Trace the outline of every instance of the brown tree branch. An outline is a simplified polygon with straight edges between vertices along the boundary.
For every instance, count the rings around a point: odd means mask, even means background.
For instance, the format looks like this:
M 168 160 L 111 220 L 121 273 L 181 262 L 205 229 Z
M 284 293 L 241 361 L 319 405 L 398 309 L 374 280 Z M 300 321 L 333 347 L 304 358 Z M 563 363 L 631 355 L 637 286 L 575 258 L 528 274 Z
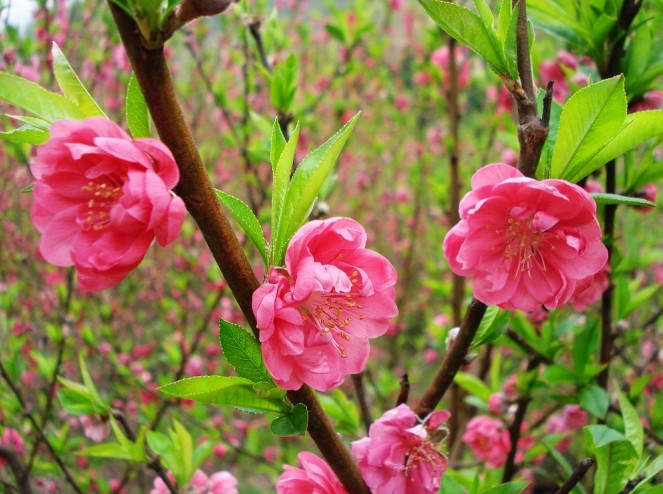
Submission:
M 567 494 L 571 492 L 576 485 L 577 485 L 587 472 L 594 464 L 595 460 L 590 458 L 586 458 L 580 462 L 570 476 L 554 494 Z
M 534 177 L 544 144 L 548 134 L 548 123 L 538 117 L 536 99 L 536 93 L 532 73 L 529 46 L 526 6 L 526 0 L 513 0 L 513 5 L 519 5 L 516 40 L 517 46 L 517 62 L 520 84 L 509 88 L 516 100 L 518 115 L 518 138 L 520 146 L 520 152 L 518 168 L 525 176 Z
M 180 170 L 180 181 L 176 190 L 199 227 L 222 273 L 256 337 L 258 333 L 255 317 L 252 310 L 252 294 L 258 288 L 259 283 L 219 203 L 179 104 L 163 52 L 163 47 L 148 48 L 143 44 L 135 22 L 110 0 L 108 4 L 156 127 L 160 138 L 173 154 Z M 349 492 L 360 494 L 370 494 L 349 451 L 335 431 L 312 390 L 306 385 L 299 390 L 288 392 L 288 397 L 295 403 L 305 403 L 309 412 L 308 431 L 325 459 Z
M 486 310 L 487 306 L 474 298 L 469 305 L 459 332 L 456 338 L 445 356 L 432 381 L 413 410 L 418 416 L 423 418 L 433 411 L 453 381 L 456 374 L 460 368 L 465 362 L 465 358 L 481 321 Z

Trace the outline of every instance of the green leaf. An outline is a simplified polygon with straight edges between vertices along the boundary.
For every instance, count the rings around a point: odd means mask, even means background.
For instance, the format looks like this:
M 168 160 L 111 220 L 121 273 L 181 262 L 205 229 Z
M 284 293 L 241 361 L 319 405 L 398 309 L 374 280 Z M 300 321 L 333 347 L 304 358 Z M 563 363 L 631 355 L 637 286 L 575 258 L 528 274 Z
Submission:
M 596 169 L 586 166 L 590 159 L 606 145 L 621 130 L 626 114 L 626 101 L 623 76 L 617 76 L 586 87 L 574 93 L 564 106 L 560 119 L 559 128 L 551 160 L 551 177 L 575 182 L 583 178 Z
M 598 344 L 599 338 L 599 327 L 597 318 L 591 318 L 587 323 L 584 328 L 580 329 L 576 334 L 572 349 L 573 357 L 573 367 L 575 374 L 585 376 L 585 367 L 592 362 L 592 357 Z
M 608 162 L 654 137 L 663 135 L 663 111 L 659 110 L 649 111 L 638 112 L 627 115 L 619 131 L 613 135 L 609 135 L 610 139 L 601 146 L 598 147 L 593 155 L 583 168 L 583 170 L 588 170 L 586 174 L 593 172 Z M 569 180 L 574 181 L 579 174 L 575 173 Z
M 481 494 L 519 494 L 525 490 L 529 484 L 529 482 L 510 482 L 505 484 L 504 484 L 482 491 L 481 490 Z
M 292 52 L 287 58 L 274 66 L 270 84 L 270 99 L 274 107 L 281 113 L 287 113 L 290 109 L 296 92 L 297 60 Z
M 105 114 L 83 85 L 57 44 L 54 41 L 51 52 L 53 59 L 53 68 L 54 74 L 59 86 L 65 97 L 75 103 L 87 117 L 99 116 L 107 118 Z
M 551 365 L 546 367 L 540 377 L 542 381 L 552 384 L 576 384 L 579 380 L 577 375 L 566 367 L 559 365 Z
M 494 30 L 486 26 L 480 17 L 470 10 L 459 5 L 443 0 L 418 0 L 432 19 L 439 27 L 456 40 L 467 46 L 484 58 L 494 71 L 501 75 L 508 75 L 508 71 L 503 60 L 503 56 L 497 36 Z
M 219 323 L 221 344 L 225 356 L 228 361 L 234 368 L 240 377 L 248 379 L 253 382 L 262 382 L 273 383 L 272 379 L 265 367 L 262 356 L 260 345 L 254 337 L 241 327 L 220 318 Z
M 173 428 L 169 432 L 181 464 L 180 477 L 177 478 L 178 484 L 183 485 L 188 484 L 194 473 L 193 460 L 193 439 L 187 430 L 176 420 L 173 421 Z
M 308 425 L 308 411 L 306 406 L 302 403 L 297 403 L 288 414 L 282 415 L 276 418 L 271 422 L 270 429 L 274 435 L 284 437 L 291 436 L 304 435 Z
M 48 131 L 36 128 L 30 125 L 24 125 L 20 127 L 6 132 L 0 132 L 0 139 L 1 139 L 13 142 L 24 143 L 32 145 L 41 145 L 49 139 L 50 135 Z
M 50 92 L 35 83 L 11 74 L 0 72 L 0 100 L 31 113 L 50 123 L 63 119 L 83 119 L 87 116 L 74 102 L 56 93 Z
M 490 7 L 485 0 L 472 0 L 479 13 L 481 19 L 484 25 L 488 29 L 493 29 L 494 19 Z
M 597 204 L 598 205 L 611 204 L 647 207 L 656 207 L 656 204 L 650 201 L 644 199 L 616 194 L 602 193 L 591 193 L 592 196 Z
M 590 451 L 594 451 L 604 446 L 614 442 L 623 441 L 625 438 L 623 434 L 607 426 L 598 424 L 583 427 L 583 432 L 587 446 Z
M 352 130 L 356 124 L 359 114 L 357 114 L 326 142 L 303 159 L 294 174 L 286 193 L 278 225 L 276 240 L 273 236 L 273 264 L 282 265 L 289 240 L 305 221 L 323 184 L 331 172 L 342 149 L 349 138 Z M 284 151 L 282 158 L 287 153 Z
M 248 411 L 263 412 L 282 412 L 287 408 L 282 400 L 260 397 L 253 387 L 253 382 L 248 379 L 240 377 L 212 376 L 200 376 L 180 380 L 160 387 L 159 391 L 168 395 L 210 404 L 229 405 L 241 408 Z
M 483 317 L 471 344 L 471 348 L 473 349 L 477 348 L 483 344 L 487 344 L 492 342 L 499 338 L 505 331 L 510 318 L 510 312 L 500 309 L 496 306 L 489 306 L 486 311 Z
M 445 475 L 445 477 L 443 481 L 440 489 L 439 494 L 466 494 L 467 492 L 462 486 L 459 482 L 449 475 Z
M 618 386 L 614 388 L 619 400 L 621 412 L 624 424 L 626 438 L 630 441 L 639 457 L 642 455 L 643 450 L 644 438 L 643 427 L 638 413 L 627 397 L 619 390 Z
M 233 217 L 237 222 L 257 249 L 266 266 L 268 265 L 267 248 L 267 242 L 264 236 L 260 223 L 249 206 L 239 199 L 218 189 L 215 189 L 216 194 L 221 202 L 230 212 Z
M 132 72 L 128 83 L 125 104 L 125 113 L 128 127 L 134 139 L 142 138 L 151 136 L 151 121 L 146 102 L 134 73 Z
M 360 413 L 357 404 L 352 400 L 343 392 L 338 389 L 333 389 L 330 395 L 321 393 L 318 397 L 325 412 L 328 415 L 333 419 L 336 431 L 347 436 L 357 436 L 360 426 Z
M 82 392 L 78 389 L 65 388 L 58 390 L 57 395 L 62 407 L 66 413 L 77 416 L 103 413 L 106 410 L 101 410 L 96 406 L 94 405 L 88 392 Z
M 578 395 L 579 403 L 582 407 L 584 409 L 596 417 L 600 419 L 604 418 L 609 406 L 609 397 L 606 391 L 602 388 L 596 385 L 592 385 L 581 389 Z
M 486 384 L 477 377 L 471 374 L 464 372 L 458 372 L 454 378 L 455 383 L 467 392 L 480 398 L 486 403 L 492 393 Z
M 148 430 L 146 434 L 147 444 L 154 453 L 159 456 L 162 462 L 167 469 L 173 472 L 176 477 L 181 476 L 179 471 L 181 464 L 178 460 L 179 456 L 171 438 L 165 434 Z
M 274 174 L 272 191 L 272 227 L 271 231 L 272 239 L 272 245 L 270 265 L 276 265 L 275 258 L 275 243 L 280 233 L 282 218 L 283 207 L 291 177 L 295 154 L 299 137 L 300 128 L 299 124 L 297 124 L 289 140 L 279 155 L 278 161 L 274 169 L 273 174 Z M 276 140 L 277 147 L 279 144 L 277 136 Z M 274 146 L 274 137 L 272 140 Z
M 130 461 L 134 461 L 131 451 L 124 448 L 121 444 L 108 442 L 95 445 L 85 448 L 77 452 L 76 454 L 82 456 L 87 456 L 118 459 Z
M 612 442 L 596 450 L 595 455 L 597 463 L 594 492 L 596 494 L 618 494 L 622 491 L 632 472 L 637 462 L 638 456 L 630 442 L 626 440 Z
M 271 165 L 273 174 L 275 173 L 279 159 L 287 143 L 280 126 L 278 122 L 278 118 L 275 118 L 273 124 L 271 132 L 271 137 L 270 160 Z

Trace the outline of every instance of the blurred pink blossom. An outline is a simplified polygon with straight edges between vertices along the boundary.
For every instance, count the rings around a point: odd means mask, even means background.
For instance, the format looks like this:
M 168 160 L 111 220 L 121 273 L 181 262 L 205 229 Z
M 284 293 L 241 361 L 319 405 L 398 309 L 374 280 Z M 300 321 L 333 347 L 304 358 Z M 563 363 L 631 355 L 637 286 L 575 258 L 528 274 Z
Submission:
M 171 153 L 165 145 L 154 139 L 132 139 L 114 123 L 103 118 L 95 117 L 81 121 L 63 120 L 52 123 L 50 140 L 39 147 L 31 170 L 36 179 L 31 217 L 37 229 L 42 234 L 39 249 L 46 261 L 57 266 L 74 266 L 78 273 L 80 287 L 85 290 L 99 290 L 116 285 L 140 263 L 154 238 L 161 246 L 166 246 L 177 237 L 184 218 L 185 210 L 183 201 L 171 193 L 179 178 L 179 172 Z
M 17 430 L 8 427 L 4 429 L 2 436 L 0 436 L 0 445 L 6 446 L 14 451 L 19 457 L 25 455 L 25 444 L 22 438 Z M 0 458 L 0 467 L 2 467 L 6 462 L 5 458 Z
M 299 468 L 288 465 L 284 465 L 284 471 L 279 478 L 276 485 L 276 494 L 347 494 L 347 491 L 338 479 L 327 463 L 322 459 L 311 453 L 303 451 L 298 454 L 297 461 Z
M 638 197 L 644 199 L 653 203 L 655 203 L 657 198 L 657 187 L 653 183 L 649 183 L 644 186 L 636 195 Z M 637 207 L 636 210 L 643 213 L 651 211 L 655 209 L 653 206 L 645 206 L 643 207 Z
M 561 180 L 550 179 L 539 181 L 525 177 L 516 168 L 499 163 L 485 166 L 475 173 L 472 179 L 472 190 L 462 199 L 459 209 L 461 221 L 446 235 L 443 246 L 444 254 L 455 274 L 472 277 L 473 294 L 483 303 L 507 309 L 536 310 L 542 305 L 551 310 L 568 302 L 574 292 L 577 282 L 600 271 L 606 263 L 607 251 L 601 240 L 601 229 L 596 217 L 596 204 L 588 193 L 578 186 Z
M 298 389 L 305 383 L 319 390 L 326 390 L 340 385 L 347 374 L 357 373 L 364 369 L 370 350 L 369 339 L 383 335 L 389 328 L 389 319 L 397 315 L 394 286 L 397 275 L 391 263 L 378 253 L 365 248 L 367 236 L 365 230 L 354 220 L 347 218 L 333 218 L 323 221 L 313 221 L 305 225 L 293 236 L 286 253 L 285 268 L 271 267 L 267 282 L 253 293 L 253 309 L 260 332 L 264 361 L 275 382 L 286 389 Z
M 487 416 L 476 416 L 469 421 L 462 439 L 465 443 L 469 445 L 475 455 L 481 460 L 485 461 L 490 468 L 498 468 L 504 465 L 509 451 L 511 447 L 511 443 L 508 432 L 504 423 L 500 420 L 491 418 Z
M 230 473 L 226 471 L 217 472 L 209 476 L 202 471 L 197 469 L 189 483 L 187 494 L 238 494 L 237 485 L 237 479 Z M 154 479 L 150 494 L 169 494 L 170 490 L 162 479 L 158 477 Z M 172 474 L 168 471 L 168 476 L 172 483 L 174 480 Z
M 590 306 L 601 300 L 602 294 L 607 290 L 610 285 L 609 274 L 609 265 L 607 262 L 603 269 L 593 275 L 578 281 L 576 285 L 575 290 L 570 300 L 572 307 L 576 310 L 580 312 L 584 311 Z
M 440 451 L 434 436 L 451 414 L 442 410 L 432 413 L 423 425 L 415 414 L 407 405 L 403 404 L 388 411 L 370 426 L 369 436 L 352 443 L 352 453 L 357 460 L 363 478 L 373 494 L 407 493 L 412 494 L 430 494 L 438 492 L 440 485 L 440 478 L 447 469 L 447 459 Z
M 471 61 L 469 57 L 469 50 L 462 46 L 458 46 L 455 51 L 455 59 L 457 67 L 458 88 L 462 90 L 466 87 L 469 81 L 471 66 Z M 443 87 L 449 89 L 449 47 L 446 45 L 435 50 L 431 55 L 430 60 L 432 64 L 439 68 L 442 78 Z
M 663 108 L 663 91 L 657 90 L 653 90 L 646 93 L 639 98 L 631 102 L 629 106 L 629 113 L 632 113 L 650 110 L 658 110 Z

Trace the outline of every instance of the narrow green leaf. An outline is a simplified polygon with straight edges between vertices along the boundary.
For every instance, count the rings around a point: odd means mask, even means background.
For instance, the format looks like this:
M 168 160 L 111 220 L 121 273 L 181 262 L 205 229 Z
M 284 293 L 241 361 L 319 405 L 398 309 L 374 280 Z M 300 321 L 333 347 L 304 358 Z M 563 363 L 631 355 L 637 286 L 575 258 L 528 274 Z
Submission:
M 290 183 L 296 149 L 299 137 L 300 128 L 299 124 L 297 124 L 289 140 L 283 149 L 279 156 L 274 173 L 272 192 L 272 226 L 271 231 L 272 245 L 270 265 L 276 265 L 275 260 L 274 253 L 276 241 L 280 234 L 283 206 L 288 188 Z
M 153 453 L 154 453 L 160 457 L 162 462 L 167 469 L 173 472 L 176 477 L 181 475 L 180 471 L 181 465 L 178 459 L 178 455 L 172 440 L 170 437 L 162 433 L 148 430 L 146 434 L 147 443 Z
M 485 490 L 481 491 L 481 494 L 519 494 L 525 490 L 529 484 L 529 482 L 510 482 Z
M 92 399 L 95 404 L 100 407 L 105 408 L 107 407 L 106 404 L 99 394 L 93 381 L 88 371 L 82 354 L 79 354 L 79 362 L 80 370 L 84 385 L 89 392 Z
M 15 115 L 7 114 L 7 116 L 13 119 L 29 125 L 38 129 L 48 131 L 50 127 L 49 122 L 37 117 L 33 117 L 21 115 Z
M 271 422 L 270 429 L 274 435 L 284 437 L 291 436 L 304 435 L 308 425 L 308 411 L 306 406 L 301 403 L 297 403 L 289 413 L 278 417 Z
M 542 381 L 552 384 L 577 384 L 579 380 L 579 377 L 566 367 L 559 365 L 550 365 L 545 368 L 540 377 Z
M 633 494 L 644 494 L 642 493 L 650 494 L 651 490 L 646 490 L 647 488 L 646 484 L 663 470 L 663 454 L 661 454 L 658 456 L 647 465 L 644 471 L 644 477 L 640 483 L 636 486 L 632 493 Z M 659 487 L 663 488 L 663 483 Z
M 648 207 L 656 207 L 656 204 L 650 201 L 644 199 L 616 194 L 600 193 L 591 193 L 592 196 L 598 205 L 607 204 L 611 204 Z
M 507 38 L 507 34 L 510 22 L 512 7 L 511 9 L 512 2 L 509 0 L 500 0 L 498 15 L 498 23 L 497 27 L 498 37 L 503 47 Z
M 219 322 L 220 334 L 220 340 L 224 354 L 229 363 L 234 367 L 239 376 L 250 380 L 253 382 L 262 382 L 273 383 L 270 375 L 266 369 L 263 361 L 260 346 L 258 342 L 254 337 L 241 327 L 220 318 Z
M 603 419 L 607 411 L 609 404 L 609 397 L 606 391 L 602 388 L 595 385 L 594 385 L 581 389 L 578 395 L 579 403 L 581 407 L 599 419 Z
M 82 456 L 88 456 L 104 458 L 109 458 L 133 461 L 133 456 L 131 452 L 123 447 L 120 443 L 102 443 L 85 448 L 77 452 L 76 454 Z
M 517 81 L 519 78 L 517 62 L 517 26 L 520 7 L 520 1 L 512 10 L 508 25 L 505 39 L 504 39 L 502 48 L 504 55 L 505 66 L 508 74 L 512 79 Z M 507 0 L 504 2 L 511 4 Z
M 38 129 L 30 125 L 25 125 L 6 132 L 0 132 L 0 139 L 13 142 L 24 143 L 32 145 L 40 145 L 49 140 L 50 135 L 48 131 Z
M 505 331 L 510 318 L 510 312 L 500 309 L 496 306 L 489 306 L 486 311 L 482 319 L 478 329 L 472 341 L 471 348 L 477 348 L 483 344 L 491 343 L 501 336 Z
M 492 393 L 486 384 L 474 375 L 464 372 L 458 372 L 454 378 L 454 382 L 460 387 L 469 393 L 478 397 L 486 403 Z
M 489 5 L 487 4 L 486 0 L 472 0 L 479 13 L 481 19 L 484 25 L 488 29 L 492 29 L 494 24 L 494 20 L 492 12 Z
M 503 56 L 497 34 L 491 29 L 486 27 L 481 18 L 469 9 L 444 0 L 419 0 L 428 14 L 445 32 L 483 57 L 495 72 L 505 76 L 508 72 L 503 61 Z
M 241 377 L 211 376 L 199 376 L 178 381 L 160 387 L 158 391 L 171 396 L 187 399 L 209 404 L 230 405 L 257 412 L 284 412 L 285 406 L 282 400 L 271 399 L 260 397 L 252 385 L 252 381 Z
M 35 83 L 11 74 L 0 72 L 0 100 L 31 113 L 50 123 L 63 119 L 83 119 L 87 116 L 74 102 L 56 93 L 48 91 L 39 85 Z
M 287 142 L 281 130 L 281 128 L 278 122 L 278 118 L 275 118 L 273 124 L 271 132 L 271 137 L 270 160 L 271 165 L 273 174 L 275 173 L 279 159 L 287 143 Z
M 348 139 L 359 117 L 359 112 L 333 136 L 321 146 L 305 157 L 299 165 L 286 192 L 278 225 L 276 240 L 273 236 L 273 264 L 282 265 L 285 255 L 285 250 L 290 239 L 305 221 L 323 184 L 331 172 L 340 153 Z M 284 151 L 282 158 L 287 153 Z
M 260 223 L 249 206 L 239 199 L 218 189 L 215 189 L 217 196 L 221 202 L 230 212 L 233 217 L 255 246 L 260 254 L 266 267 L 268 265 L 267 250 L 267 244 Z
M 590 173 L 596 170 L 611 160 L 636 147 L 654 137 L 663 135 L 663 111 L 659 110 L 649 111 L 638 112 L 627 115 L 620 130 L 614 135 L 610 135 L 611 139 L 605 142 L 603 146 L 598 147 L 596 151 L 579 173 L 573 173 L 568 180 L 575 181 L 583 173 Z
M 551 161 L 551 177 L 563 179 L 574 182 L 584 177 L 593 171 L 586 165 L 595 154 L 619 133 L 626 116 L 626 101 L 623 76 L 617 76 L 586 87 L 575 93 L 564 105 Z
M 621 412 L 624 424 L 626 438 L 630 441 L 639 457 L 642 455 L 643 450 L 644 438 L 643 427 L 638 413 L 627 397 L 620 391 L 618 385 L 614 388 L 619 400 Z
M 177 479 L 179 484 L 183 484 L 188 483 L 193 476 L 194 472 L 193 463 L 193 439 L 187 430 L 176 420 L 174 420 L 173 427 L 171 431 L 171 437 L 176 447 L 175 449 L 182 465 L 180 478 Z
M 125 104 L 125 113 L 128 127 L 132 135 L 135 139 L 151 136 L 151 121 L 146 102 L 134 73 L 132 72 L 128 83 Z
M 98 116 L 107 118 L 105 114 L 83 85 L 63 53 L 54 41 L 51 52 L 53 59 L 53 68 L 54 74 L 59 86 L 65 97 L 77 104 L 83 113 L 88 117 Z

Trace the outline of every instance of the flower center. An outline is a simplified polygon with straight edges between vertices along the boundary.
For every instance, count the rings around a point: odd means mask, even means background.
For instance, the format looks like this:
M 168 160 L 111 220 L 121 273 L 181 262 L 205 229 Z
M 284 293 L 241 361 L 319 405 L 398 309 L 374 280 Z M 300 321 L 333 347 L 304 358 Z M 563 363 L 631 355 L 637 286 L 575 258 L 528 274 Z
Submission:
M 86 185 L 82 186 L 81 190 L 88 193 L 89 197 L 79 218 L 79 222 L 84 231 L 100 231 L 107 227 L 110 223 L 110 210 L 113 205 L 122 194 L 121 185 L 118 186 L 90 181 Z
M 517 263 L 516 275 L 522 272 L 526 272 L 531 278 L 531 270 L 534 262 L 538 262 L 542 271 L 546 271 L 545 259 L 537 247 L 546 233 L 545 231 L 537 231 L 532 227 L 533 215 L 528 218 L 521 220 L 512 217 L 508 217 L 506 229 L 496 231 L 500 235 L 506 240 L 506 245 L 504 251 L 504 258 L 510 267 L 514 261 Z
M 446 469 L 447 465 L 447 459 L 437 448 L 433 443 L 418 436 L 411 436 L 408 444 L 405 462 L 405 470 L 404 474 L 406 477 L 411 475 L 411 471 L 418 468 L 421 463 L 431 466 L 436 476 L 442 475 Z
M 352 293 L 337 293 L 332 291 L 328 293 L 320 292 L 314 293 L 299 309 L 304 319 L 311 321 L 320 331 L 320 335 L 329 337 L 329 341 L 339 352 L 342 358 L 347 358 L 346 344 L 350 342 L 352 336 L 347 330 L 348 326 L 357 318 L 361 320 L 365 319 L 365 315 L 357 312 L 363 308 Z M 359 281 L 357 271 L 353 271 L 349 277 L 352 284 L 357 285 Z

